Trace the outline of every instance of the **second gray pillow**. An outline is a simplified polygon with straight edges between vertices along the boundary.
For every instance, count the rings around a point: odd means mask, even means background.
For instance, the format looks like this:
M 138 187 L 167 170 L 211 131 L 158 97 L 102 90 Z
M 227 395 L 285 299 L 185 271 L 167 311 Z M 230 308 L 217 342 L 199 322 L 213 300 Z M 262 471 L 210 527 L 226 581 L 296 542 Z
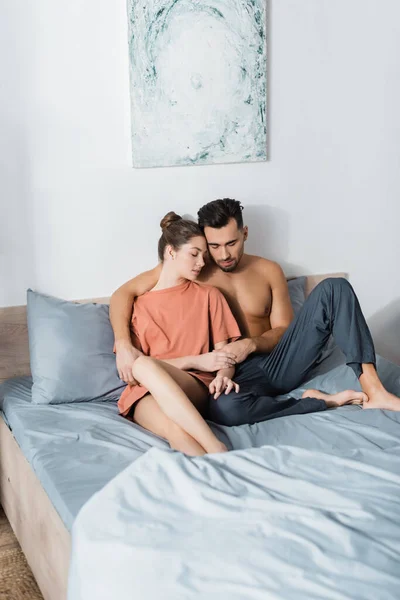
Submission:
M 108 305 L 90 303 L 82 304 L 66 301 L 35 292 L 29 289 L 27 293 L 27 313 L 31 369 L 33 381 L 32 392 L 32 402 L 38 404 L 55 404 L 96 400 L 117 399 L 126 385 L 118 378 L 115 357 L 113 352 L 114 336 L 109 317 L 109 309 Z

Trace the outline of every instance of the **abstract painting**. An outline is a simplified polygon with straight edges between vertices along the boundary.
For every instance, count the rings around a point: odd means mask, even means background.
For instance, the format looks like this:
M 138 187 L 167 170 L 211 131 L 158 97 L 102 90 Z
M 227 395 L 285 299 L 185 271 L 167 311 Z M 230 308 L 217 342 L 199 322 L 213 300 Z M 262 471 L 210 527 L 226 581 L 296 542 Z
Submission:
M 262 161 L 267 159 L 266 83 L 266 0 L 128 0 L 128 26 L 133 167 L 150 167 Z

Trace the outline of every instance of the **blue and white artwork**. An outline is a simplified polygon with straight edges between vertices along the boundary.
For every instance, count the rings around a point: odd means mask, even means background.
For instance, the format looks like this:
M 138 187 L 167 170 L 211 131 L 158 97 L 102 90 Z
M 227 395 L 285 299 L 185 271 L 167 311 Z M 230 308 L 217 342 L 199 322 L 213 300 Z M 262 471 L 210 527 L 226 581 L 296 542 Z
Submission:
M 267 156 L 266 89 L 266 0 L 128 0 L 128 19 L 133 167 L 150 167 L 258 161 L 265 161 Z

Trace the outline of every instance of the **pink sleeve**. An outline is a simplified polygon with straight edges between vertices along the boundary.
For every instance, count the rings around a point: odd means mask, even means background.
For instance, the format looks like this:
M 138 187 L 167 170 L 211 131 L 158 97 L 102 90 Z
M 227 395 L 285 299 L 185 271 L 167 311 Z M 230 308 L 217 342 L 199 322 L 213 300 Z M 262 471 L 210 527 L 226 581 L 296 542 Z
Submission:
M 233 341 L 241 337 L 241 333 L 237 323 L 232 313 L 226 300 L 221 292 L 215 288 L 210 288 L 209 299 L 209 308 L 210 328 L 213 347 L 218 343 L 224 341 Z

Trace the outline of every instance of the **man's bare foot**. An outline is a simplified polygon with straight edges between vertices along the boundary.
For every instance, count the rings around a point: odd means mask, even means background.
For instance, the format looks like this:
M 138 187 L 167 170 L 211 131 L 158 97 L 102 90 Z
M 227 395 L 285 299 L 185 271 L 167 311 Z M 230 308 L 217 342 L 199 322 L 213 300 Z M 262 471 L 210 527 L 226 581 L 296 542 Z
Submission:
M 328 408 L 338 407 L 350 404 L 356 404 L 361 405 L 368 401 L 368 396 L 363 392 L 356 391 L 352 390 L 347 390 L 340 392 L 336 394 L 327 394 L 315 389 L 308 389 L 303 393 L 302 398 L 307 398 L 307 397 L 319 399 L 324 400 Z
M 363 407 L 365 409 L 378 409 L 396 411 L 400 411 L 400 398 L 390 393 L 383 387 L 376 391 L 371 393 L 367 396 L 367 400 L 364 402 Z
M 365 390 L 368 399 L 364 403 L 363 408 L 368 409 L 376 409 L 396 411 L 400 411 L 400 398 L 387 391 L 380 380 L 374 364 L 368 363 L 362 365 L 362 373 L 359 379 L 362 389 Z

